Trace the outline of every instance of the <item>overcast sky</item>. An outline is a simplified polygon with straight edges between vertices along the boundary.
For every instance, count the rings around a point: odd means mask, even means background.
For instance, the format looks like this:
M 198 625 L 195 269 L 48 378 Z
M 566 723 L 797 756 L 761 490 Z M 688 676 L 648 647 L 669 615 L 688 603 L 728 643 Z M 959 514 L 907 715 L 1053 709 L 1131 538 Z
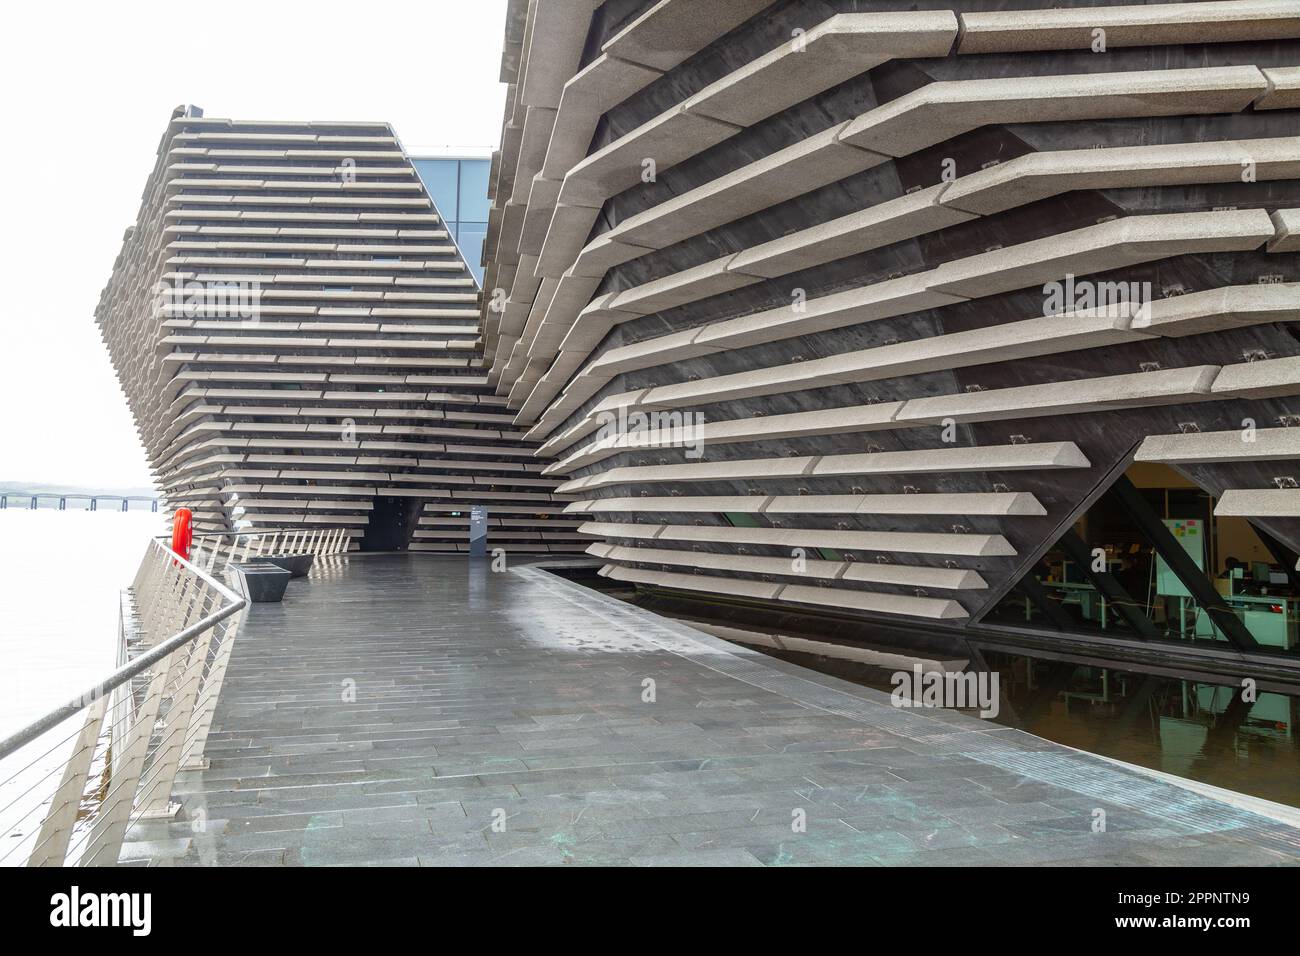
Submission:
M 15 3 L 5 7 L 6 54 L 0 60 L 0 146 L 5 170 L 0 175 L 0 259 L 6 315 L 0 342 L 0 478 L 110 488 L 150 484 L 147 464 L 92 314 L 127 227 L 133 223 L 160 137 L 175 105 L 194 103 L 208 116 L 247 119 L 376 120 L 392 122 L 405 146 L 496 146 L 506 88 L 497 81 L 506 0 L 254 0 L 225 0 L 217 5 L 133 0 L 129 3 Z

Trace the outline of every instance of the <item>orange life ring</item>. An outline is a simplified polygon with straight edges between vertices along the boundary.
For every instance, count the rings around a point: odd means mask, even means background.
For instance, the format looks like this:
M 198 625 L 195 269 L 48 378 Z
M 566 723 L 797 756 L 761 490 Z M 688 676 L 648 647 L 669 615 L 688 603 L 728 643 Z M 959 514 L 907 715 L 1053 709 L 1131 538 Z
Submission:
M 190 509 L 181 508 L 176 510 L 173 520 L 172 539 L 171 547 L 174 553 L 188 561 L 190 556 L 193 535 L 192 524 L 192 513 Z

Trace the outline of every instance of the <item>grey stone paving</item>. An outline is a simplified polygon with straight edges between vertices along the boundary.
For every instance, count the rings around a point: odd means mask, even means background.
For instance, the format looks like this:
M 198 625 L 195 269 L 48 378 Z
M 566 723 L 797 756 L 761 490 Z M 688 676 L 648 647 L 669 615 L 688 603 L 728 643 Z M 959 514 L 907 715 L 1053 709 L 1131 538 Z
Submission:
M 210 770 L 180 776 L 181 819 L 136 826 L 124 850 L 124 862 L 182 865 L 863 865 L 1106 865 L 1271 864 L 1300 862 L 1300 830 L 1015 730 L 949 711 L 895 709 L 887 695 L 771 659 L 527 567 L 500 574 L 462 559 L 415 555 L 370 555 L 345 559 L 292 584 L 284 604 L 253 607 L 237 640 L 209 746 Z M 1091 829 L 1096 809 L 1106 810 L 1106 832 Z

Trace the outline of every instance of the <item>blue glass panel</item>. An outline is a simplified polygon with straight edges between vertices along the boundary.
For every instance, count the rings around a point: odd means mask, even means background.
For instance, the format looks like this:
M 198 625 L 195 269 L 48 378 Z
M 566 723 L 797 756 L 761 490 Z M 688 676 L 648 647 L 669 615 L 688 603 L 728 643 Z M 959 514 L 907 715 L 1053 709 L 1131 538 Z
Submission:
M 449 224 L 454 222 L 459 218 L 457 197 L 458 161 L 453 159 L 418 159 L 412 160 L 439 212 Z
M 456 240 L 469 267 L 480 287 L 483 280 L 483 268 L 480 262 L 487 229 L 487 223 L 460 223 Z
M 489 207 L 488 192 L 490 165 L 490 160 L 461 160 L 459 206 L 457 218 L 463 220 L 482 222 L 487 220 Z

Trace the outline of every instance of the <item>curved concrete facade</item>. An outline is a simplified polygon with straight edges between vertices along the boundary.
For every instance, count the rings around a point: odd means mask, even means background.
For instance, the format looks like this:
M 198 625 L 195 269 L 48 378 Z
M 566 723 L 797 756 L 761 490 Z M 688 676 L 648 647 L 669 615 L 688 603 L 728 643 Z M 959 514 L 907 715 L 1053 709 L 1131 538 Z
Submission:
M 356 547 L 445 551 L 468 550 L 472 506 L 488 507 L 488 546 L 519 552 L 580 550 L 577 521 L 563 516 L 556 478 L 545 476 L 502 399 L 492 394 L 481 355 L 478 289 L 392 129 L 383 123 L 253 122 L 206 118 L 194 108 L 180 108 L 168 123 L 135 225 L 130 229 L 95 314 L 168 506 L 192 508 L 199 531 L 251 527 L 347 527 Z
M 489 226 L 483 311 L 488 379 L 565 493 L 607 575 L 623 581 L 816 611 L 959 626 L 985 615 L 1132 460 L 1169 463 L 1219 500 L 1220 514 L 1245 517 L 1293 549 L 1300 547 L 1300 207 L 1300 8 L 1288 0 L 1148 4 L 1070 0 L 1063 9 L 1014 0 L 967 0 L 916 13 L 910 0 L 716 0 L 517 0 L 510 5 L 502 78 L 510 83 Z

